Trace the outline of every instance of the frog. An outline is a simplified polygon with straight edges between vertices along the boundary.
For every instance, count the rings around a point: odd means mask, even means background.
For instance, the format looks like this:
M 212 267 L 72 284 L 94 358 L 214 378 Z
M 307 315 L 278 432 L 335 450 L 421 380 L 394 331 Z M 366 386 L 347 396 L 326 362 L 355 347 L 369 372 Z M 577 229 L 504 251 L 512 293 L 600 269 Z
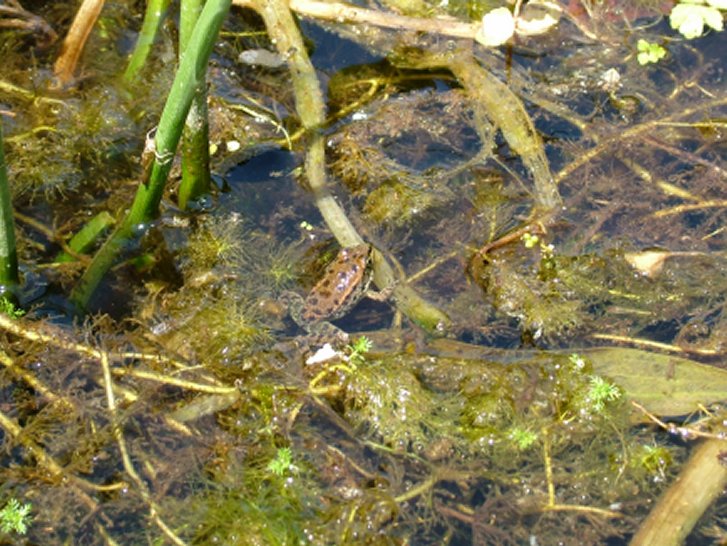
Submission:
M 358 245 L 342 248 L 331 263 L 327 267 L 321 278 L 310 291 L 305 299 L 295 292 L 286 291 L 281 294 L 279 301 L 286 306 L 292 319 L 307 332 L 309 339 L 318 338 L 324 342 L 348 342 L 348 334 L 330 322 L 345 315 L 365 296 L 382 302 L 390 295 L 390 291 L 375 292 L 369 289 L 373 276 L 372 257 L 374 248 L 366 242 Z

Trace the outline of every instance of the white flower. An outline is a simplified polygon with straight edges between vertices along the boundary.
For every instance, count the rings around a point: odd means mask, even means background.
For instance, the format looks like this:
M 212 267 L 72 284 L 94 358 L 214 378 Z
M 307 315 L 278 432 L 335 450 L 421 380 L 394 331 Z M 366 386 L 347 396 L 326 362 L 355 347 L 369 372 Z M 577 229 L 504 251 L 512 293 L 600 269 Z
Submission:
M 482 23 L 475 39 L 481 44 L 488 47 L 493 47 L 501 45 L 508 41 L 514 33 L 515 29 L 515 21 L 510 11 L 504 7 L 493 9 L 482 17 Z
M 682 3 L 674 6 L 670 15 L 670 24 L 673 29 L 677 29 L 682 35 L 689 39 L 700 37 L 703 33 L 705 24 L 717 31 L 723 30 L 723 20 L 722 15 L 716 7 L 711 7 L 686 3 Z

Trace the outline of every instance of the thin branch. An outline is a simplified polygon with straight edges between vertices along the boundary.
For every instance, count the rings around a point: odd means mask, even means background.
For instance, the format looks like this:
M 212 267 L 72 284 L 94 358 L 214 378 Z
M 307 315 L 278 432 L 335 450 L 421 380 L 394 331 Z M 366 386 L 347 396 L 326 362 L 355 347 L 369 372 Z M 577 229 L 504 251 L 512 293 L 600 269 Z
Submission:
M 103 377 L 113 434 L 118 445 L 125 471 L 136 485 L 143 499 L 149 507 L 151 519 L 174 544 L 181 546 L 186 545 L 166 524 L 159 515 L 159 508 L 151 497 L 150 493 L 146 484 L 137 473 L 131 461 L 126 445 L 121 423 L 118 416 L 114 393 L 112 377 L 108 354 L 102 350 L 100 361 L 103 373 Z

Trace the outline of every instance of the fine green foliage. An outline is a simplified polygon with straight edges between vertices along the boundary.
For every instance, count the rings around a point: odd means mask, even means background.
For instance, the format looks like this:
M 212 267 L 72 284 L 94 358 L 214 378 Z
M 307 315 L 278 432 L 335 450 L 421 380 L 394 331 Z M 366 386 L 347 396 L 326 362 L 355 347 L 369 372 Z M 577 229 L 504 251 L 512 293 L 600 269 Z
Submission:
M 291 465 L 292 452 L 288 447 L 273 449 L 260 445 L 265 442 L 258 435 L 255 447 L 251 446 L 245 461 L 234 452 L 225 454 L 221 468 L 209 468 L 215 480 L 183 508 L 186 520 L 196 522 L 189 526 L 195 532 L 190 544 L 231 544 L 248 545 L 263 544 L 275 546 L 305 543 L 305 530 L 311 531 L 311 527 L 317 520 L 315 508 L 315 495 L 320 492 L 312 481 L 308 478 L 306 469 Z
M 27 503 L 21 506 L 17 499 L 12 497 L 0 512 L 0 528 L 3 533 L 11 533 L 26 534 L 28 526 L 32 521 L 30 514 L 32 507 L 31 503 Z
M 371 340 L 365 336 L 360 336 L 351 343 L 347 348 L 349 352 L 349 361 L 353 364 L 360 364 L 365 360 L 364 355 L 371 350 L 373 344 Z
M 377 440 L 396 449 L 404 449 L 410 446 L 427 446 L 433 438 L 451 436 L 451 423 L 441 415 L 446 404 L 440 396 L 424 387 L 402 361 L 397 359 L 390 359 L 385 362 L 373 362 L 366 366 L 359 367 L 349 376 L 346 384 L 344 402 L 346 417 L 357 426 L 366 427 Z
M 588 392 L 586 397 L 590 404 L 590 409 L 595 413 L 602 413 L 606 407 L 606 403 L 615 401 L 621 398 L 621 392 L 617 386 L 598 376 L 592 376 L 590 380 Z
M 523 245 L 528 251 L 520 254 L 521 264 L 514 267 L 514 263 L 494 262 L 489 266 L 486 288 L 494 298 L 494 303 L 498 310 L 517 319 L 525 333 L 534 339 L 549 338 L 555 335 L 561 335 L 575 328 L 582 320 L 581 304 L 570 296 L 563 283 L 563 276 L 571 267 L 567 259 L 559 256 L 554 246 L 544 241 L 536 235 L 526 233 L 521 239 Z
M 346 99 L 326 111 L 314 100 L 303 101 L 298 77 L 320 91 L 319 76 L 335 73 L 339 64 L 303 71 L 304 42 L 291 43 L 282 24 L 301 29 L 283 0 L 254 0 L 260 14 L 231 13 L 210 75 L 211 113 L 222 116 L 225 133 L 210 135 L 217 146 L 232 142 L 275 154 L 219 159 L 239 167 L 203 214 L 179 214 L 166 191 L 163 217 L 148 230 L 166 164 L 155 166 L 156 178 L 138 180 L 136 164 L 113 168 L 113 159 L 133 154 L 157 109 L 144 99 L 150 85 L 141 81 L 137 96 L 96 117 L 118 130 L 99 128 L 97 153 L 86 159 L 87 125 L 79 123 L 78 145 L 64 126 L 36 131 L 47 117 L 32 104 L 13 112 L 31 119 L 30 129 L 13 118 L 13 138 L 67 144 L 68 156 L 11 141 L 11 166 L 21 150 L 35 164 L 77 157 L 90 174 L 65 193 L 69 199 L 46 204 L 36 189 L 30 202 L 13 187 L 22 229 L 22 259 L 38 317 L 14 322 L 3 315 L 2 382 L 9 401 L 0 423 L 12 445 L 3 458 L 2 541 L 40 544 L 107 543 L 264 544 L 422 544 L 564 542 L 606 544 L 634 534 L 646 512 L 682 463 L 691 424 L 673 425 L 684 442 L 672 442 L 661 426 L 634 426 L 634 402 L 666 419 L 725 398 L 727 371 L 683 359 L 612 347 L 631 338 L 677 344 L 684 350 L 717 358 L 725 342 L 725 263 L 714 199 L 720 183 L 721 80 L 712 67 L 713 40 L 705 40 L 704 62 L 681 53 L 699 49 L 681 39 L 668 42 L 673 61 L 649 76 L 632 62 L 655 62 L 665 41 L 635 22 L 647 9 L 613 19 L 605 3 L 590 3 L 593 25 L 571 19 L 560 32 L 588 32 L 605 47 L 579 48 L 558 59 L 559 41 L 548 41 L 547 60 L 526 66 L 483 50 L 428 68 L 393 63 L 393 55 L 445 55 L 451 39 L 367 29 L 373 78 L 355 66 Z M 313 206 L 338 202 L 377 249 L 373 261 L 398 260 L 396 275 L 376 271 L 375 285 L 384 291 L 396 280 L 391 309 L 413 305 L 415 290 L 427 292 L 453 321 L 429 321 L 442 339 L 423 338 L 404 321 L 352 340 L 335 359 L 310 361 L 307 341 L 287 339 L 290 321 L 279 292 L 311 285 L 325 265 L 319 257 L 332 238 Z M 76 264 L 49 264 L 58 242 L 99 210 L 122 211 L 138 186 L 149 200 L 136 202 L 125 233 L 141 244 L 122 248 L 155 266 L 135 273 L 127 260 L 95 307 L 108 317 L 73 323 L 60 314 L 69 277 L 85 263 L 76 255 L 94 247 L 95 235 L 69 241 Z M 51 119 L 77 119 L 99 95 L 120 96 L 93 73 Z M 235 117 L 223 111 L 225 104 L 251 104 L 283 121 L 295 144 L 295 157 L 280 155 L 268 119 Z M 264 52 L 275 48 L 289 68 L 251 65 L 233 71 L 238 48 Z M 484 91 L 504 129 L 476 99 L 489 78 L 466 74 L 471 67 L 505 81 L 519 99 Z M 384 305 L 358 309 L 340 324 L 349 332 L 383 325 Z M 174 151 L 160 126 L 155 159 L 164 163 Z M 724 416 L 713 409 L 694 429 L 713 432 Z M 349 216 L 322 215 L 346 237 Z M 107 155 L 109 187 L 95 175 Z M 340 180 L 325 177 L 330 151 Z M 160 49 L 153 57 L 169 66 L 175 56 Z M 651 257 L 651 267 L 633 265 L 632 255 Z M 507 126 L 506 119 L 526 116 L 534 123 Z M 534 214 L 530 180 L 539 177 Z M 657 151 L 649 136 L 664 126 Z M 557 157 L 558 172 L 549 173 L 547 157 Z
M 639 39 L 637 43 L 638 52 L 637 59 L 640 65 L 644 65 L 657 62 L 666 56 L 666 50 L 660 45 L 655 43 L 651 43 L 643 39 Z
M 664 477 L 668 468 L 672 466 L 673 460 L 672 454 L 667 447 L 656 445 L 643 445 L 634 451 L 631 464 L 641 468 L 646 471 L 649 475 L 655 476 Z
M 717 31 L 723 30 L 723 16 L 720 10 L 727 10 L 727 2 L 724 0 L 683 0 L 674 7 L 670 15 L 670 24 L 672 28 L 678 30 L 682 35 L 688 39 L 698 38 L 704 34 L 705 30 L 705 25 Z
M 294 469 L 292 462 L 292 451 L 288 446 L 277 450 L 275 458 L 269 462 L 266 468 L 272 473 L 278 476 L 282 476 Z
M 518 427 L 514 427 L 510 431 L 508 436 L 518 449 L 522 451 L 528 449 L 535 443 L 539 436 L 534 432 L 530 430 Z
M 7 315 L 11 318 L 16 319 L 22 317 L 25 313 L 25 311 L 15 306 L 12 302 L 5 298 L 0 296 L 0 313 Z

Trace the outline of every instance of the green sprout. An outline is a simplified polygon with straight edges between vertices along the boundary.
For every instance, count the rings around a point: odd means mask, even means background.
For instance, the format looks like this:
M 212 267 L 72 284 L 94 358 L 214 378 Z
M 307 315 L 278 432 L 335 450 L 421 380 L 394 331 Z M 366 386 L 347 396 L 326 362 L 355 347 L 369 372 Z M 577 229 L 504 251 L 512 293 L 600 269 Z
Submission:
M 685 38 L 690 39 L 697 38 L 703 35 L 705 31 L 705 25 L 717 31 L 723 30 L 723 16 L 719 9 L 727 9 L 727 4 L 722 0 L 681 0 L 678 4 L 673 7 L 670 16 L 670 24 L 672 28 L 678 30 Z
M 580 371 L 584 369 L 586 365 L 585 359 L 580 355 L 576 353 L 572 353 L 569 357 L 569 363 Z
M 349 354 L 349 362 L 354 364 L 364 362 L 364 354 L 370 351 L 373 345 L 372 341 L 365 336 L 360 336 L 349 345 L 347 347 Z
M 32 521 L 30 514 L 32 507 L 31 503 L 27 503 L 21 506 L 17 499 L 12 497 L 0 512 L 0 528 L 3 532 L 8 534 L 13 532 L 24 535 L 27 531 L 27 527 Z
M 591 410 L 595 413 L 600 413 L 604 410 L 607 403 L 617 400 L 621 397 L 621 390 L 615 385 L 598 376 L 593 375 L 590 380 L 589 387 L 586 397 L 590 404 Z
M 657 62 L 666 56 L 666 49 L 660 45 L 655 43 L 651 43 L 643 39 L 639 39 L 637 43 L 638 54 L 637 59 L 640 65 L 644 65 Z
M 524 451 L 533 445 L 538 438 L 537 434 L 529 430 L 518 428 L 520 427 L 514 427 L 509 432 L 508 436 L 510 440 L 512 440 L 519 450 Z
M 541 258 L 539 276 L 541 280 L 552 280 L 556 274 L 555 247 L 551 244 L 546 244 L 538 235 L 526 232 L 521 236 L 521 240 L 527 249 L 533 249 L 537 246 L 540 251 Z
M 5 298 L 0 296 L 0 313 L 7 315 L 13 319 L 17 319 L 21 317 L 25 314 L 25 311 L 17 307 L 9 300 Z
M 288 447 L 281 448 L 278 448 L 275 459 L 271 460 L 266 467 L 270 472 L 278 476 L 282 476 L 295 468 L 292 463 L 292 450 Z

